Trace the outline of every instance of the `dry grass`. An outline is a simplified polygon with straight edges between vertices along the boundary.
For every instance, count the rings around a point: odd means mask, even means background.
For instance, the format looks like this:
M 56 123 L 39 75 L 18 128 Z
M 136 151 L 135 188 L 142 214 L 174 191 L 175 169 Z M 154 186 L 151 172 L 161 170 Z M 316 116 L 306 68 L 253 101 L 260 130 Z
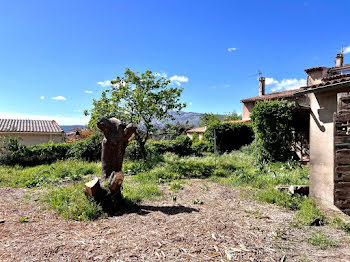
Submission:
M 278 261 L 285 256 L 287 261 L 350 261 L 350 243 L 341 239 L 346 238 L 346 233 L 331 227 L 306 227 L 297 228 L 288 226 L 294 219 L 295 212 L 284 208 L 241 198 L 239 188 L 229 188 L 204 180 L 192 179 L 182 185 L 183 189 L 177 191 L 171 190 L 169 184 L 160 185 L 163 195 L 161 200 L 144 200 L 135 208 L 121 215 L 105 218 L 92 222 L 66 221 L 55 213 L 42 208 L 34 193 L 41 189 L 0 188 L 0 220 L 5 220 L 0 226 L 0 261 L 199 261 L 226 261 L 230 258 L 234 261 Z M 321 248 L 307 242 L 320 228 L 324 234 L 338 242 L 339 246 L 334 247 L 330 246 Z M 22 217 L 27 217 L 25 223 L 18 222 Z M 23 194 L 35 196 L 23 198 Z

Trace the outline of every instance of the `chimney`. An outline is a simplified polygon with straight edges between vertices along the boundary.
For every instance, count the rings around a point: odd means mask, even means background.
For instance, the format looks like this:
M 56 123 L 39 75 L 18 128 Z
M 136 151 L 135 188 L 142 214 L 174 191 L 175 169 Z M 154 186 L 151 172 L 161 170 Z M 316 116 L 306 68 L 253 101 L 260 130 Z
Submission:
M 265 95 L 265 77 L 259 77 L 259 96 L 261 96 Z
M 342 67 L 343 65 L 343 53 L 341 52 L 342 53 L 338 53 L 336 57 L 335 63 L 335 67 Z

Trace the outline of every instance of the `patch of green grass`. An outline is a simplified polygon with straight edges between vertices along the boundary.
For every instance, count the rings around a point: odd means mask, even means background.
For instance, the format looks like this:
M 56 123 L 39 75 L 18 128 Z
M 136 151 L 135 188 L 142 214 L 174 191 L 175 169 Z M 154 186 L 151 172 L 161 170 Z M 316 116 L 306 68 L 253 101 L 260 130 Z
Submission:
M 19 222 L 21 223 L 25 223 L 28 222 L 29 218 L 30 217 L 27 216 L 19 218 Z
M 83 182 L 76 182 L 78 183 L 73 183 L 66 186 L 62 186 L 55 188 L 49 188 L 47 193 L 43 200 L 47 204 L 49 208 L 54 210 L 65 218 L 68 219 L 86 221 L 97 219 L 102 213 L 102 207 L 98 204 L 92 198 L 88 198 L 83 192 L 84 184 Z
M 159 189 L 157 184 L 159 180 L 156 176 L 148 176 L 147 173 L 141 173 L 134 176 L 126 176 L 123 184 L 122 195 L 127 198 L 131 201 L 137 203 L 141 202 L 144 199 L 154 200 L 159 199 L 157 198 L 163 194 Z
M 174 191 L 178 191 L 183 189 L 183 187 L 180 182 L 181 181 L 176 181 L 170 186 L 170 190 Z
M 320 231 L 316 231 L 318 232 L 312 234 L 310 238 L 307 239 L 307 242 L 315 246 L 317 246 L 321 248 L 322 249 L 324 249 L 328 247 L 334 247 L 339 245 L 337 241 L 325 235 Z
M 244 212 L 248 214 L 250 214 L 255 215 L 253 216 L 257 219 L 265 219 L 269 218 L 269 217 L 262 214 L 257 210 L 253 211 L 255 210 L 245 210 Z
M 325 214 L 318 208 L 316 204 L 312 199 L 308 198 L 307 198 L 301 203 L 300 208 L 297 213 L 295 218 L 297 222 L 307 225 L 314 226 L 319 226 L 325 224 Z
M 260 201 L 278 205 L 293 210 L 298 210 L 302 204 L 302 203 L 304 199 L 303 197 L 297 197 L 293 196 L 287 192 L 280 191 L 275 189 L 276 188 L 268 188 L 270 189 L 261 190 L 257 190 L 254 195 L 256 199 Z
M 332 219 L 331 223 L 337 228 L 342 230 L 347 233 L 350 233 L 350 227 L 349 223 L 346 223 L 343 219 L 338 216 L 334 216 Z
M 5 166 L 0 166 L 0 186 L 23 187 L 38 187 L 42 186 L 65 179 L 76 181 L 82 180 L 84 176 L 92 174 L 99 175 L 101 170 L 100 164 L 81 161 L 68 160 L 66 161 L 58 161 L 50 165 L 40 165 L 33 167 L 29 167 L 25 168 L 18 166 L 11 167 Z

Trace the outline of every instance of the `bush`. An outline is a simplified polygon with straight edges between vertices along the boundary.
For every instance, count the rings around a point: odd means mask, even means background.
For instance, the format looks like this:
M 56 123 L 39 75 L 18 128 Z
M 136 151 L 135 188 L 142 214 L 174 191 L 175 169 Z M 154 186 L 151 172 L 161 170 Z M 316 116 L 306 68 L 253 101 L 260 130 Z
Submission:
M 70 146 L 71 145 L 65 143 L 57 144 L 50 143 L 31 146 L 27 146 L 20 144 L 18 139 L 6 137 L 1 139 L 0 158 L 0 163 L 7 165 L 13 165 L 32 166 L 38 164 L 51 163 L 58 160 L 62 160 L 67 158 L 67 152 Z
M 214 148 L 214 129 L 216 133 L 216 141 L 217 149 L 220 153 L 229 152 L 233 150 L 236 150 L 242 147 L 242 146 L 250 144 L 254 138 L 254 133 L 251 125 L 243 123 L 231 123 L 228 122 L 224 123 L 216 123 L 209 125 L 205 133 L 205 140 L 209 142 L 210 148 Z
M 295 109 L 295 105 L 291 102 L 280 100 L 276 100 L 274 101 L 263 101 L 257 102 L 252 111 L 251 117 L 256 139 L 256 145 L 258 161 L 285 161 L 291 158 L 291 150 L 294 139 L 293 138 L 293 132 L 294 128 L 293 119 L 293 110 Z
M 69 144 L 70 146 L 69 151 L 68 149 L 67 155 L 68 159 L 70 157 L 76 159 L 90 161 L 97 161 L 101 160 L 102 146 L 102 137 L 103 137 L 102 133 L 99 132 L 94 134 L 88 138 L 84 140 L 82 140 Z
M 185 156 L 193 154 L 192 146 L 192 142 L 190 138 L 186 135 L 182 135 L 177 137 L 177 138 L 173 140 L 169 140 L 153 141 L 151 140 L 146 143 L 146 149 L 148 158 L 153 158 L 166 153 L 172 153 L 176 154 L 180 156 Z M 137 160 L 142 158 L 140 151 L 139 145 L 136 141 L 132 141 L 126 149 L 125 157 L 132 160 Z
M 0 164 L 11 165 L 32 166 L 40 164 L 49 164 L 59 160 L 63 160 L 71 158 L 89 161 L 97 161 L 101 159 L 101 150 L 102 152 L 101 139 L 102 135 L 100 133 L 96 133 L 89 138 L 72 143 L 63 143 L 55 144 L 51 143 L 29 146 L 22 145 L 17 138 L 5 137 L 0 139 Z

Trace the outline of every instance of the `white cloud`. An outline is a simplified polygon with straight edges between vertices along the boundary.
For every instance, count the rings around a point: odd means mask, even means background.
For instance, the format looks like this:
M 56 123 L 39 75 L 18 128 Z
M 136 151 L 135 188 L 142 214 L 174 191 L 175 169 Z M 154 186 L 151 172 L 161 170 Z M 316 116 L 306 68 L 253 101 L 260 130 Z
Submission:
M 81 113 L 82 111 L 78 109 L 74 110 L 72 111 L 74 112 Z
M 83 91 L 87 94 L 92 94 L 93 92 L 94 91 L 87 90 Z
M 228 84 L 227 84 L 223 87 L 226 88 L 228 88 L 232 85 Z
M 173 82 L 179 86 L 181 86 L 181 83 L 184 82 L 188 82 L 189 80 L 189 78 L 185 76 L 181 76 L 175 75 L 169 78 L 172 82 Z
M 192 106 L 193 103 L 191 102 L 189 102 L 189 106 Z
M 105 80 L 107 81 L 103 81 L 97 82 L 97 84 L 103 87 L 110 86 L 111 85 L 111 81 L 109 80 Z
M 184 82 L 188 82 L 189 80 L 189 78 L 185 76 L 181 76 L 175 75 L 169 78 L 171 79 L 169 80 L 173 81 Z
M 273 91 L 290 90 L 299 88 L 302 86 L 306 86 L 306 79 L 295 79 L 297 78 L 291 79 L 283 79 L 280 81 L 276 80 L 273 78 L 267 78 L 265 79 L 265 83 L 267 86 L 271 86 L 271 91 Z
M 238 48 L 232 47 L 227 49 L 229 53 L 230 52 L 238 50 Z
M 40 96 L 40 99 L 43 100 L 45 99 L 45 96 Z
M 67 100 L 65 97 L 61 96 L 55 96 L 57 97 L 52 97 L 53 100 L 60 100 L 64 101 Z
M 346 46 L 348 47 L 344 47 L 344 49 L 343 53 L 346 54 L 350 53 L 350 46 Z
M 77 117 L 73 117 L 58 115 L 46 115 L 26 114 L 12 113 L 0 112 L 0 118 L 11 119 L 22 119 L 43 120 L 54 120 L 60 125 L 86 125 L 89 121 L 90 117 L 88 116 Z

